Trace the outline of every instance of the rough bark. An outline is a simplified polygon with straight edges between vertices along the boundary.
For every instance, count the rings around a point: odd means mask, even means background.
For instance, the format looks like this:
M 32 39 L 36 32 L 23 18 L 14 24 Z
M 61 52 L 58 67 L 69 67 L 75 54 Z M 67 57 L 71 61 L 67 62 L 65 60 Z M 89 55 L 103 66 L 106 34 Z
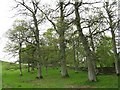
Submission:
M 65 49 L 64 36 L 61 35 L 59 38 L 60 40 L 60 53 L 61 67 L 61 73 L 62 77 L 68 77 L 69 76 L 67 70 L 66 64 L 66 60 L 65 56 L 66 58 L 65 53 Z
M 43 78 L 42 73 L 42 65 L 40 59 L 39 61 L 40 57 L 40 48 L 39 39 L 39 35 L 38 22 L 36 17 L 34 13 L 33 16 L 35 28 L 36 30 L 35 29 L 35 33 L 36 47 L 36 58 L 37 62 L 38 74 L 37 78 L 39 78 L 37 79 Z
M 37 62 L 38 73 L 37 74 L 37 79 L 42 79 L 43 77 L 42 76 L 42 72 L 40 62 Z
M 59 41 L 60 47 L 60 53 L 61 67 L 61 73 L 62 77 L 68 77 L 69 76 L 67 70 L 66 63 L 66 59 L 65 56 L 66 58 L 65 53 L 65 47 L 66 49 L 65 40 L 65 35 L 64 37 L 65 30 L 63 22 L 64 22 L 63 8 L 63 2 L 59 2 L 60 4 L 60 26 L 59 35 L 60 43 Z
M 83 45 L 86 57 L 87 61 L 88 71 L 88 77 L 89 81 L 96 81 L 96 76 L 95 69 L 94 65 L 95 67 L 94 63 L 95 65 L 94 60 L 94 59 L 91 51 L 88 43 L 87 40 L 83 34 L 84 33 L 80 33 L 81 41 Z
M 93 39 L 93 37 L 90 27 L 89 28 L 90 40 L 90 45 L 92 49 L 91 51 L 92 51 L 93 58 L 94 62 L 93 63 L 95 69 L 96 75 L 98 72 L 96 64 L 97 57 L 96 56 L 95 47 Z
M 89 46 L 87 39 L 84 35 L 82 31 L 81 24 L 80 26 L 80 21 L 79 8 L 79 2 L 75 2 L 75 6 L 74 4 L 75 8 L 75 10 L 76 22 L 77 30 L 79 31 L 79 35 L 84 48 L 85 54 L 87 59 L 88 71 L 88 77 L 89 81 L 96 81 L 96 76 L 94 67 L 93 62 L 92 53 Z
M 112 38 L 113 48 L 114 53 L 115 65 L 116 74 L 119 75 L 120 75 L 120 62 L 119 53 L 118 55 L 117 50 L 115 38 L 115 34 L 113 30 L 111 29 Z

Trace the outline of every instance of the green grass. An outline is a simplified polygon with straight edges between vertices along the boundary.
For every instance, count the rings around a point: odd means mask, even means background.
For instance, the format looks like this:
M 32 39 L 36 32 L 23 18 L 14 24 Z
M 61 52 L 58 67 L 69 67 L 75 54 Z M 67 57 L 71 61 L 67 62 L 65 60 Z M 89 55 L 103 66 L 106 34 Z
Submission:
M 76 73 L 72 70 L 68 70 L 70 77 L 68 78 L 62 78 L 60 74 L 60 69 L 56 69 L 50 68 L 48 70 L 48 74 L 47 76 L 44 67 L 43 70 L 43 79 L 39 80 L 35 78 L 37 74 L 37 71 L 35 70 L 34 74 L 30 73 L 28 73 L 26 68 L 24 66 L 23 72 L 23 76 L 19 76 L 19 70 L 17 69 L 13 69 L 16 68 L 17 66 L 16 64 L 16 67 L 13 66 L 15 65 L 9 65 L 9 63 L 3 63 L 2 66 L 3 66 L 2 71 L 2 80 L 3 82 L 2 87 L 5 88 L 117 88 L 118 86 L 118 77 L 115 75 L 99 75 L 98 77 L 98 81 L 96 82 L 89 82 L 87 79 L 87 72 L 82 72 Z M 8 70 L 8 67 L 12 68 Z

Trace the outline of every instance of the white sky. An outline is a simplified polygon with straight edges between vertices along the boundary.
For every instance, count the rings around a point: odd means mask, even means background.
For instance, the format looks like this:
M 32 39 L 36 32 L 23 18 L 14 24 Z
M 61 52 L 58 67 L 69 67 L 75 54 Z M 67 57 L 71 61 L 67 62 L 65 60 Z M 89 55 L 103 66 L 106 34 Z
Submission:
M 7 56 L 7 53 L 3 52 L 4 50 L 3 49 L 5 45 L 5 44 L 7 41 L 7 40 L 4 35 L 4 34 L 7 30 L 11 28 L 12 24 L 15 19 L 14 18 L 10 18 L 14 15 L 13 11 L 11 11 L 11 8 L 13 4 L 12 0 L 0 0 L 0 60 L 7 60 L 8 62 L 9 56 Z

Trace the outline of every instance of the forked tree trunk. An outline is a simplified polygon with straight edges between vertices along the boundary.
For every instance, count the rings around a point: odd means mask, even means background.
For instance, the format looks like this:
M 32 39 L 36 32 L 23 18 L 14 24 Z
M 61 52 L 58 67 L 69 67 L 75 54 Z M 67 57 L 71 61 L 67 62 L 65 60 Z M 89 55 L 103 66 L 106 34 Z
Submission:
M 77 30 L 79 31 L 79 35 L 84 48 L 85 54 L 87 59 L 88 71 L 88 77 L 89 81 L 96 81 L 96 77 L 95 70 L 93 62 L 94 62 L 93 59 L 92 53 L 89 46 L 87 39 L 84 35 L 81 27 L 80 21 L 79 8 L 79 2 L 75 2 L 75 6 L 74 4 L 75 10 L 76 22 Z
M 38 73 L 37 77 L 38 79 L 42 79 L 43 78 L 42 73 L 42 63 L 41 65 L 42 62 L 38 59 L 42 59 L 40 57 L 40 45 L 39 41 L 40 43 L 39 39 L 39 35 L 38 22 L 35 14 L 33 14 L 34 24 L 36 29 L 35 33 L 36 45 L 36 58 L 38 62 L 37 63 Z
M 96 81 L 96 76 L 95 69 L 95 65 L 93 64 L 95 64 L 94 60 L 94 56 L 93 56 L 89 46 L 88 45 L 87 39 L 85 38 L 83 34 L 80 34 L 81 40 L 83 44 L 84 49 L 86 56 L 88 69 L 88 77 L 89 81 Z
M 106 3 L 105 8 L 106 11 L 108 16 L 110 29 L 111 29 L 112 39 L 113 49 L 115 62 L 115 66 L 116 74 L 119 75 L 120 73 L 120 61 L 119 54 L 117 52 L 116 42 L 115 37 L 114 27 L 114 23 L 112 19 L 113 18 L 113 14 L 112 16 L 109 6 L 110 6 L 109 3 L 110 5 L 109 0 L 106 2 L 104 3 Z
M 59 2 L 60 4 L 60 25 L 59 36 L 60 42 L 59 40 L 60 46 L 60 53 L 61 67 L 61 73 L 62 77 L 68 77 L 69 76 L 67 71 L 66 62 L 65 49 L 66 48 L 65 41 L 65 36 L 64 35 L 65 31 L 65 27 L 63 23 L 64 23 L 64 19 L 63 10 L 64 12 L 63 7 L 63 2 Z
M 94 63 L 95 65 L 94 58 L 90 49 L 88 45 L 87 39 L 85 38 L 83 34 L 81 34 L 80 37 L 81 37 L 81 41 L 82 41 L 85 52 L 87 59 L 88 73 L 88 77 L 89 81 L 96 81 L 96 75 L 95 71 L 95 67 Z
M 94 60 L 93 64 L 95 69 L 96 74 L 97 73 L 97 69 L 96 62 L 97 58 L 95 54 L 96 54 L 95 49 L 95 47 L 93 37 L 90 26 L 89 28 L 90 40 L 90 45 L 92 49 L 91 52 L 92 50 L 92 54 L 94 58 L 93 60 Z
M 39 2 L 35 0 L 31 0 L 31 3 L 29 3 L 33 6 L 32 7 L 26 4 L 25 0 L 22 0 L 19 2 L 15 0 L 17 4 L 21 5 L 25 8 L 24 9 L 28 10 L 31 15 L 32 13 L 33 22 L 35 23 L 33 23 L 35 28 L 34 33 L 34 35 L 36 43 L 36 52 L 37 50 L 36 55 L 36 60 L 39 62 L 39 58 L 40 60 L 39 56 L 40 52 L 39 51 L 40 47 L 39 49 L 40 45 L 39 40 L 39 34 L 38 23 L 39 21 L 37 19 L 38 8 L 39 4 L 38 5 Z M 38 72 L 40 72 L 39 76 L 38 74 L 39 77 L 37 78 L 41 78 L 42 76 L 42 72 L 40 63 L 42 62 L 39 63 L 38 64 Z

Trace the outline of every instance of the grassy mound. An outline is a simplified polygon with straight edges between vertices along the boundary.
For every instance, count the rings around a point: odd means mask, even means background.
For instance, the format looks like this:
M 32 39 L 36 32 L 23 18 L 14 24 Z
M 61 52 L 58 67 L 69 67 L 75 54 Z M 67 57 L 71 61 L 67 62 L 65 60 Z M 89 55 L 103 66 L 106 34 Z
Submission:
M 45 68 L 43 68 L 43 79 L 39 80 L 35 78 L 37 74 L 37 70 L 35 69 L 34 73 L 29 72 L 28 74 L 27 69 L 27 68 L 23 66 L 23 76 L 19 76 L 19 72 L 18 65 L 7 63 L 3 62 L 2 65 L 3 69 L 2 67 L 2 80 L 3 82 L 2 87 L 5 88 L 117 88 L 118 86 L 118 77 L 115 75 L 99 75 L 98 77 L 98 81 L 96 82 L 89 82 L 87 79 L 87 72 L 82 72 L 76 73 L 72 70 L 68 70 L 70 77 L 68 78 L 62 78 L 60 74 L 60 68 L 56 69 L 50 68 L 48 68 L 48 75 L 46 75 Z

